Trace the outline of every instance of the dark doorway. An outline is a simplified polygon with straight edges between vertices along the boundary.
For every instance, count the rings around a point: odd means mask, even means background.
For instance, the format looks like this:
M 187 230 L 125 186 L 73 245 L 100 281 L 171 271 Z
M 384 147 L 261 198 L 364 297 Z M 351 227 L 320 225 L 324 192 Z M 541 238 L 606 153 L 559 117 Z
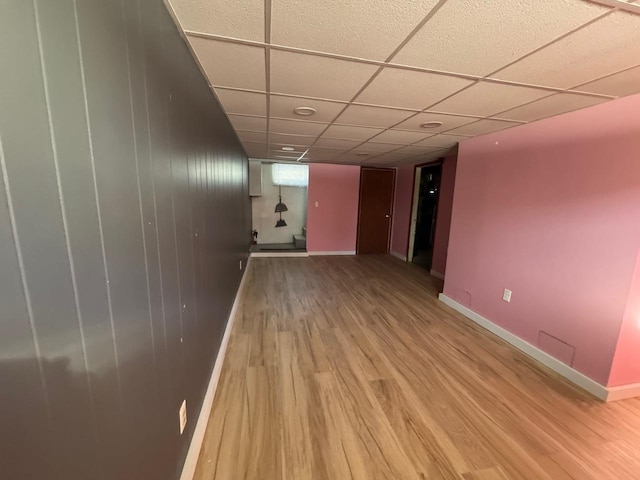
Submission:
M 441 164 L 436 165 L 421 167 L 421 174 L 419 190 L 417 213 L 416 217 L 417 221 L 416 225 L 413 255 L 412 262 L 426 269 L 431 269 L 432 263 L 439 193 L 442 170 Z
M 395 170 L 391 169 L 365 168 L 361 170 L 359 213 L 357 244 L 357 254 L 383 254 L 388 253 L 391 227 L 391 217 L 393 209 L 393 203 L 395 179 Z

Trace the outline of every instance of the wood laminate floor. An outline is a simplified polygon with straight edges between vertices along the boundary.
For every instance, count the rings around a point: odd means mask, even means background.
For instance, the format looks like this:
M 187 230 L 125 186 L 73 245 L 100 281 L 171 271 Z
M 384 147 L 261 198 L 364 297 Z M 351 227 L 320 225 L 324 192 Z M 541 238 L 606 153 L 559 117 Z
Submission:
M 605 404 L 575 387 L 436 300 L 442 282 L 421 269 L 388 256 L 355 256 L 263 259 L 252 259 L 240 309 L 235 323 L 197 469 L 196 480 L 413 479 L 640 479 L 640 398 Z

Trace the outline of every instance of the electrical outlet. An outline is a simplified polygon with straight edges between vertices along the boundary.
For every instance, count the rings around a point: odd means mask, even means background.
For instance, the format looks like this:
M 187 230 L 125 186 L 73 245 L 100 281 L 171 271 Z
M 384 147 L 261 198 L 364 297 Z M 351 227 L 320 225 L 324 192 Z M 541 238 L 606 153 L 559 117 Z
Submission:
M 180 434 L 182 435 L 186 426 L 187 422 L 186 400 L 183 400 L 179 410 L 179 422 Z
M 239 270 L 241 271 L 243 267 L 243 263 L 241 259 L 239 262 Z
M 508 303 L 511 301 L 512 290 L 507 289 L 505 287 L 503 295 L 503 300 Z

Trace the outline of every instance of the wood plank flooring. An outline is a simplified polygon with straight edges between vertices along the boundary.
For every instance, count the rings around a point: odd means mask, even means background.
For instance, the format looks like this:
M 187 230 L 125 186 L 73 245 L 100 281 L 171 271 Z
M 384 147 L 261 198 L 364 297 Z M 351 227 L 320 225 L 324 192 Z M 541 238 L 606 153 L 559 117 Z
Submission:
M 241 307 L 236 318 L 195 477 L 199 480 L 412 479 L 573 479 L 640 479 L 640 398 L 606 405 L 575 387 L 436 300 L 442 283 L 421 269 L 388 256 L 327 257 L 252 259 Z

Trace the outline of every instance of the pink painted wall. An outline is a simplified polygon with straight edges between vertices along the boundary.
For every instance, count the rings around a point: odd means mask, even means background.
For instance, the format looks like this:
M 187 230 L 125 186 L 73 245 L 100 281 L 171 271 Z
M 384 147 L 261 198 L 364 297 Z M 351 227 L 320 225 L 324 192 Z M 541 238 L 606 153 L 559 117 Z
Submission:
M 392 229 L 391 240 L 391 251 L 403 256 L 407 256 L 409 237 L 409 231 L 411 216 L 415 166 L 411 165 L 397 167 Z
M 633 278 L 624 315 L 613 363 L 608 383 L 608 386 L 616 386 L 634 383 L 640 383 L 640 254 L 639 252 L 636 262 L 635 272 Z
M 448 296 L 529 342 L 570 363 L 577 370 L 605 386 L 608 381 L 640 246 L 640 95 L 635 95 L 582 110 L 463 141 L 459 150 L 446 277 L 444 292 Z M 511 304 L 501 301 L 504 287 L 513 290 Z M 545 335 L 541 331 L 571 345 L 572 356 L 567 356 L 567 346 Z M 634 361 L 623 355 L 621 362 Z M 620 375 L 626 381 L 632 376 Z
M 351 165 L 309 164 L 309 171 L 307 230 L 307 248 L 308 252 L 333 251 L 356 251 L 356 245 L 360 175 L 360 167 Z M 314 206 L 318 201 L 318 207 Z
M 438 208 L 434 241 L 434 248 L 431 269 L 444 275 L 446 271 L 446 262 L 448 251 L 453 200 L 457 159 L 457 155 L 445 157 L 442 167 L 442 172 L 440 189 L 438 201 Z

